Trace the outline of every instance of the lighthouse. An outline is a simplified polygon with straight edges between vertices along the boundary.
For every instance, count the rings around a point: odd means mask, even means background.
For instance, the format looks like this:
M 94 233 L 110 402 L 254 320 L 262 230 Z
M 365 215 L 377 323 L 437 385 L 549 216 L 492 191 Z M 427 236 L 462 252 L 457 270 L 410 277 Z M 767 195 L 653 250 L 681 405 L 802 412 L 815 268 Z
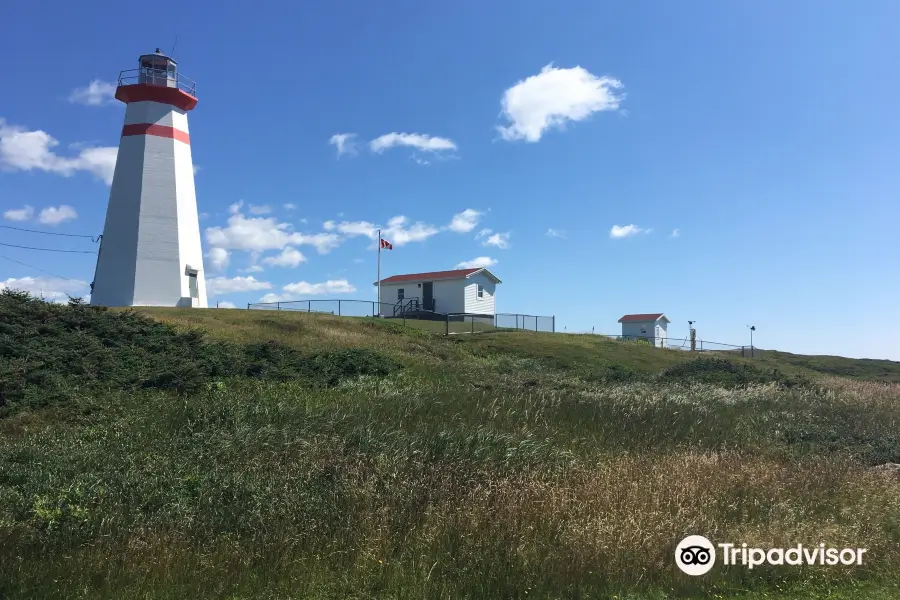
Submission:
M 120 72 L 115 98 L 127 105 L 91 294 L 91 305 L 120 306 L 207 307 L 207 298 L 187 113 L 197 105 L 195 84 L 179 73 L 177 63 L 157 49 L 155 53 L 139 56 L 139 68 Z

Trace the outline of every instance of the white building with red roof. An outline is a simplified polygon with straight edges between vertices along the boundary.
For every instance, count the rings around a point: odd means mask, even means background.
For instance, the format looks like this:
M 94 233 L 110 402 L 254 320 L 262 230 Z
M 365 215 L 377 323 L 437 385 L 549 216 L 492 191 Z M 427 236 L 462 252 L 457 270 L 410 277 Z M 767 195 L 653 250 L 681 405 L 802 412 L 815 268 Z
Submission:
M 641 314 L 628 314 L 620 318 L 618 322 L 622 324 L 622 338 L 636 340 L 640 339 L 645 340 L 654 346 L 664 348 L 668 347 L 667 324 L 670 322 L 663 313 L 643 313 Z
M 404 311 L 422 310 L 448 314 L 468 314 L 492 316 L 496 314 L 496 286 L 502 282 L 493 274 L 485 268 L 469 268 L 443 271 L 394 275 L 381 280 L 381 303 L 379 314 L 386 317 L 396 316 Z

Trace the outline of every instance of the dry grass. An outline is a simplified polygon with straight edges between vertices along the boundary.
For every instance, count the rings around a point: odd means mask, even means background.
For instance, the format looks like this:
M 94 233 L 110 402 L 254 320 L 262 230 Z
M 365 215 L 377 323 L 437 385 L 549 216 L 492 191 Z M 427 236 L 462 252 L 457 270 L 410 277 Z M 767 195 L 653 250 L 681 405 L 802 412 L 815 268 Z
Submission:
M 221 310 L 192 312 L 155 310 L 150 313 L 181 327 L 204 326 L 218 338 L 234 341 L 278 339 L 299 349 L 366 347 L 400 358 L 411 367 L 384 378 L 359 377 L 327 390 L 311 389 L 300 381 L 231 380 L 189 397 L 158 392 L 85 394 L 77 403 L 78 419 L 55 418 L 52 413 L 21 413 L 0 422 L 0 592 L 11 598 L 607 598 L 655 600 L 674 598 L 891 598 L 900 596 L 894 576 L 900 567 L 900 482 L 872 474 L 870 465 L 900 459 L 900 386 L 832 379 L 790 388 L 775 382 L 738 387 L 656 379 L 653 373 L 687 358 L 675 353 L 578 336 L 525 334 L 438 337 L 381 323 L 316 315 Z M 860 568 L 718 568 L 703 578 L 684 577 L 672 564 L 674 545 L 687 534 L 758 546 L 827 545 L 869 548 L 869 561 Z M 622 363 L 641 377 L 618 382 L 596 378 L 599 369 Z

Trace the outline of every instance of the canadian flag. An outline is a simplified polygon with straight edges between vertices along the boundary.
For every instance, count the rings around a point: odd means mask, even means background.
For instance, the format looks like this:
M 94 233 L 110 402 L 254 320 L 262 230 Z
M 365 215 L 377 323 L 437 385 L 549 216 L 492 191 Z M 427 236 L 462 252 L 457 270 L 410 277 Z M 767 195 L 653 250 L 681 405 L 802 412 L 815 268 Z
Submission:
M 380 239 L 380 247 L 381 249 L 385 249 L 392 250 L 392 244 L 386 240 L 384 239 Z

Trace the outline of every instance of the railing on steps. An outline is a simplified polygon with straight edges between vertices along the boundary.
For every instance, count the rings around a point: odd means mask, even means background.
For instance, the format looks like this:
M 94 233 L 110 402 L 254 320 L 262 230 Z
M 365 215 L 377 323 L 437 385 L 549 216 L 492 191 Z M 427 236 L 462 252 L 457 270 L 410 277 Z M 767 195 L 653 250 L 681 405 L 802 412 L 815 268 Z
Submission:
M 394 306 L 393 311 L 393 316 L 401 316 L 409 312 L 421 310 L 421 307 L 417 298 L 413 298 L 405 301 L 400 299 Z

